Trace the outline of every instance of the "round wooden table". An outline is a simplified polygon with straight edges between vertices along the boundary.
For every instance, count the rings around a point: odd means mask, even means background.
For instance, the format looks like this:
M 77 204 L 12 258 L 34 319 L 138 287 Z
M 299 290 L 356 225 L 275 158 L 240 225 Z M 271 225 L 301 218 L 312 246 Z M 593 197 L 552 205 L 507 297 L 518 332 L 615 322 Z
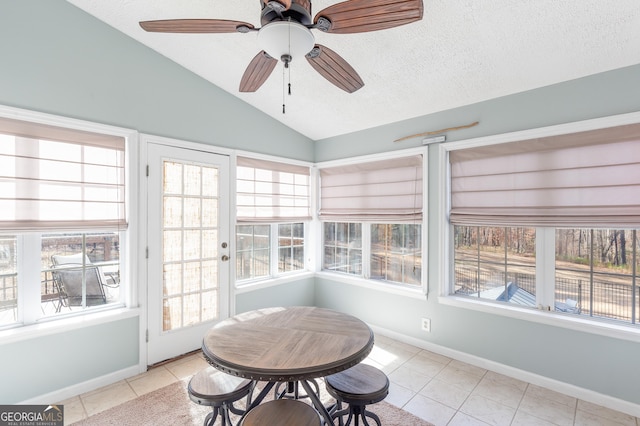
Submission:
M 372 330 L 362 321 L 350 315 L 328 309 L 312 307 L 278 307 L 261 309 L 240 314 L 219 323 L 206 333 L 202 347 L 203 353 L 208 362 L 216 368 L 229 374 L 253 380 L 271 382 L 256 399 L 258 404 L 275 382 L 300 382 L 318 410 L 331 425 L 330 415 L 312 390 L 307 380 L 327 376 L 347 369 L 363 361 L 374 346 L 374 336 Z

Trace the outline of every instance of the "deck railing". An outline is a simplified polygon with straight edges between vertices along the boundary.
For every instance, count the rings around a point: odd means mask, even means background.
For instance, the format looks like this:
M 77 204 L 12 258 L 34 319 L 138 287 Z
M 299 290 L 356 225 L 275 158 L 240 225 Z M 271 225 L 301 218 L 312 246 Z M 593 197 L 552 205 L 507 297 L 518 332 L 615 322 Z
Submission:
M 639 322 L 640 300 L 639 290 L 632 285 L 612 281 L 626 279 L 630 281 L 630 276 L 617 273 L 598 273 L 597 277 L 607 277 L 613 279 L 610 281 L 594 278 L 592 283 L 588 278 L 578 278 L 556 277 L 555 284 L 555 298 L 557 302 L 564 302 L 568 299 L 577 301 L 579 308 L 579 315 L 586 316 L 619 320 L 635 324 Z M 534 295 L 536 294 L 535 273 L 508 273 L 505 280 L 504 271 L 498 270 L 483 270 L 479 272 L 477 268 L 463 265 L 455 265 L 455 293 L 477 296 L 482 292 L 500 286 L 504 286 L 506 282 L 513 282 L 526 291 Z M 563 268 L 562 272 L 573 272 Z M 576 274 L 584 271 L 575 270 Z

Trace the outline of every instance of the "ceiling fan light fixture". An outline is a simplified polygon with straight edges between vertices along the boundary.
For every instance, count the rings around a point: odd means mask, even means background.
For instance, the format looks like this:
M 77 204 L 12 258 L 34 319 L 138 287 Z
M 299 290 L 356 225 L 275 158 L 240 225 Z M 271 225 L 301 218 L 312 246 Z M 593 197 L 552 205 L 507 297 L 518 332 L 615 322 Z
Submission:
M 315 44 L 314 36 L 308 28 L 296 22 L 290 21 L 275 21 L 264 26 L 259 30 L 258 37 L 258 42 L 261 48 L 271 57 L 279 60 L 286 55 L 291 58 L 302 57 L 312 50 Z

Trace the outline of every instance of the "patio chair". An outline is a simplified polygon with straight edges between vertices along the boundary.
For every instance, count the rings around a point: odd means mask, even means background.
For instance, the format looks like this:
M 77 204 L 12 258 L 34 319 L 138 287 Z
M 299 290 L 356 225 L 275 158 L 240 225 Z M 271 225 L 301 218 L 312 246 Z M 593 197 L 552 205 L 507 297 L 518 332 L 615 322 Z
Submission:
M 52 259 L 53 265 L 52 270 L 54 282 L 57 287 L 60 298 L 60 303 L 56 310 L 58 313 L 62 307 L 82 306 L 82 293 L 83 267 L 82 254 L 76 254 L 74 255 L 52 255 Z M 97 266 L 93 266 L 89 258 L 85 256 L 84 272 L 86 285 L 86 306 L 94 306 L 106 303 L 106 295 L 104 289 L 104 282 L 102 275 Z

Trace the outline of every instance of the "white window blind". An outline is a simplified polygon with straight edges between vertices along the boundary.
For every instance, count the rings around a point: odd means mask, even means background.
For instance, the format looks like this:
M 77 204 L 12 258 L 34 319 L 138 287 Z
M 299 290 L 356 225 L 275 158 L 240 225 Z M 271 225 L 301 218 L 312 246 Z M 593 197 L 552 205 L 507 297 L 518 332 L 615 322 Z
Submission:
M 125 208 L 125 140 L 121 137 L 83 131 L 0 117 L 0 229 L 14 231 L 96 229 L 114 229 L 126 227 Z
M 363 221 L 404 222 L 419 221 L 422 217 L 422 155 L 413 156 L 320 169 L 321 182 L 320 187 L 321 197 L 320 216 L 321 220 L 338 221 Z
M 531 226 L 590 226 L 597 227 L 640 226 L 640 123 L 576 133 L 459 150 L 450 152 L 451 174 L 451 200 L 450 221 L 456 224 Z
M 308 167 L 245 157 L 237 157 L 237 222 L 289 222 L 310 220 L 309 182 L 310 178 L 310 171 Z

